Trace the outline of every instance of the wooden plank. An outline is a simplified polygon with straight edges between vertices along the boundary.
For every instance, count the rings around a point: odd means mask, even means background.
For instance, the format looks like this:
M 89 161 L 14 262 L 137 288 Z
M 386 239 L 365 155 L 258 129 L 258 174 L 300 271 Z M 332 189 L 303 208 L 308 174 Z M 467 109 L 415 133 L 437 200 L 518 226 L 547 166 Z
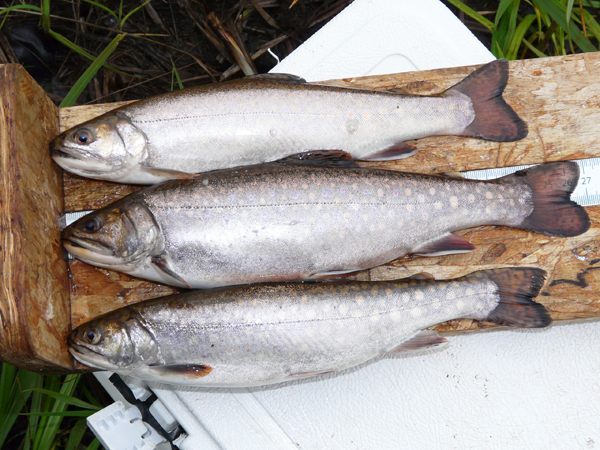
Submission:
M 412 142 L 420 151 L 416 156 L 404 160 L 381 163 L 363 163 L 367 166 L 415 172 L 447 172 L 498 167 L 600 156 L 600 52 L 551 58 L 511 62 L 509 84 L 505 92 L 505 98 L 528 124 L 530 132 L 526 140 L 510 143 L 498 143 L 455 137 L 441 137 L 427 138 Z M 548 279 L 538 299 L 548 307 L 557 322 L 599 318 L 600 260 L 600 207 L 589 207 L 593 227 L 584 235 L 568 239 L 558 238 L 498 227 L 482 227 L 462 233 L 478 247 L 473 253 L 431 258 L 409 256 L 358 274 L 354 278 L 375 280 L 400 278 L 423 271 L 432 273 L 436 278 L 454 278 L 476 270 L 502 266 L 535 266 L 549 271 Z M 70 267 L 77 289 L 71 288 L 73 325 L 120 306 L 167 293 L 174 289 L 86 265 L 80 262 L 73 262 Z M 448 69 L 333 81 L 329 84 L 380 89 L 400 88 L 419 94 L 438 93 L 451 86 L 473 71 L 475 66 Z M 76 211 L 104 205 L 126 192 L 128 188 L 71 177 L 65 181 L 65 201 L 69 210 Z M 90 118 L 95 107 L 61 110 L 61 130 L 81 123 L 80 117 Z M 438 329 L 447 333 L 477 330 L 488 326 L 467 320 L 444 323 Z
M 70 306 L 67 265 L 64 251 L 60 241 L 59 220 L 63 210 L 63 195 L 61 171 L 51 160 L 48 150 L 48 142 L 58 131 L 58 110 L 43 91 L 19 64 L 0 66 L 0 199 L 0 315 L 2 326 L 0 330 L 0 359 L 29 369 L 72 369 L 72 361 L 66 347 L 66 337 L 70 329 Z

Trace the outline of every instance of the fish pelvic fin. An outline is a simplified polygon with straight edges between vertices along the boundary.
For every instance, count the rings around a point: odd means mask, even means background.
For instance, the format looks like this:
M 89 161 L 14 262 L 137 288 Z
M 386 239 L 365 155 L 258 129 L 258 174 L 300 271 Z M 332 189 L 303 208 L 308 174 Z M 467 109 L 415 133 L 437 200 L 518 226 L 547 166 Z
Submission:
M 540 328 L 550 326 L 552 320 L 546 308 L 542 305 L 533 301 L 533 297 L 537 296 L 544 283 L 546 272 L 542 269 L 527 267 L 512 267 L 498 269 L 486 270 L 472 273 L 468 277 L 486 277 L 497 285 L 500 298 L 498 305 L 484 320 L 499 324 L 513 327 Z
M 521 182 L 525 184 L 532 190 L 534 210 L 518 227 L 527 230 L 555 236 L 570 237 L 585 233 L 590 227 L 590 219 L 585 209 L 569 199 L 579 180 L 579 166 L 573 162 L 557 162 L 544 164 L 520 171 L 497 180 L 499 183 L 506 182 Z
M 503 100 L 502 94 L 507 84 L 509 72 L 508 67 L 508 60 L 500 59 L 489 63 L 481 67 L 456 85 L 446 91 L 445 95 L 455 92 L 459 92 L 468 96 L 471 100 L 475 114 L 475 118 L 466 128 L 462 134 L 466 136 L 475 137 L 492 141 L 505 142 L 515 141 L 525 138 L 528 134 L 528 129 L 526 124 L 511 107 Z

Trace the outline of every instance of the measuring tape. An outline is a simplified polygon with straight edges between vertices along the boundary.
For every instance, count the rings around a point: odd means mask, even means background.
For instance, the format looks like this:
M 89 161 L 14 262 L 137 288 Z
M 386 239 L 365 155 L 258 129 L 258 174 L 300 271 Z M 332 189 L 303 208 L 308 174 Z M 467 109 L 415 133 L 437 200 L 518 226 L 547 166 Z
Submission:
M 600 157 L 594 158 L 575 160 L 580 169 L 580 177 L 576 188 L 571 195 L 571 200 L 582 206 L 587 206 L 600 205 Z M 488 180 L 498 178 L 535 165 L 523 165 L 500 168 L 478 170 L 463 172 L 464 177 L 468 179 L 479 180 Z

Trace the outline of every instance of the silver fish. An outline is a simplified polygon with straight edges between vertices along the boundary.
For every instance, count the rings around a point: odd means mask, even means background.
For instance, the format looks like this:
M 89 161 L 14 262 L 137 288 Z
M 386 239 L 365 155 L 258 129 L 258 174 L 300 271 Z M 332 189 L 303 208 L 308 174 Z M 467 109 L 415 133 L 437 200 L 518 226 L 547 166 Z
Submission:
M 545 307 L 532 301 L 544 283 L 545 271 L 533 268 L 504 268 L 473 273 L 465 277 L 446 281 L 410 281 L 350 282 L 315 284 L 263 284 L 187 293 L 147 301 L 123 308 L 81 326 L 70 334 L 69 347 L 74 358 L 86 365 L 154 381 L 177 384 L 224 387 L 259 386 L 343 370 L 387 353 L 399 353 L 429 349 L 447 342 L 433 331 L 420 331 L 428 327 L 451 319 L 465 318 L 489 321 L 505 325 L 523 327 L 546 327 L 552 322 Z
M 83 217 L 63 230 L 64 247 L 76 257 L 91 264 L 124 272 L 134 276 L 182 287 L 206 288 L 255 282 L 321 279 L 340 273 L 356 271 L 380 265 L 407 254 L 435 255 L 471 251 L 474 247 L 463 237 L 451 232 L 481 225 L 505 225 L 558 236 L 574 236 L 586 231 L 591 223 L 585 209 L 570 201 L 570 195 L 579 177 L 579 167 L 573 162 L 545 164 L 492 181 L 478 181 L 364 168 L 312 165 L 305 162 L 282 162 L 208 173 L 195 179 L 171 181 L 136 192 L 104 208 Z
M 501 97 L 509 76 L 507 60 L 498 60 L 484 66 L 452 88 L 437 96 L 409 96 L 390 91 L 379 91 L 308 84 L 303 79 L 287 75 L 262 75 L 230 82 L 188 89 L 151 98 L 117 109 L 67 131 L 56 138 L 50 145 L 54 160 L 65 169 L 81 176 L 133 184 L 152 184 L 170 179 L 186 177 L 190 174 L 278 160 L 292 154 L 313 150 L 345 150 L 356 159 L 379 160 L 394 159 L 409 156 L 416 151 L 404 141 L 434 135 L 462 135 L 498 141 L 514 141 L 527 136 L 527 126 Z

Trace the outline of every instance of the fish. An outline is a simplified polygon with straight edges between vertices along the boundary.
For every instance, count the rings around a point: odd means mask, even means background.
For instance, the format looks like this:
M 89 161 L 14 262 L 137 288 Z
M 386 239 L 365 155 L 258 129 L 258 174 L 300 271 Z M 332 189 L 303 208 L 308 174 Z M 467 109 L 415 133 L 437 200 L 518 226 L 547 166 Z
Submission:
M 414 96 L 388 91 L 338 87 L 307 83 L 301 78 L 285 74 L 264 74 L 233 81 L 197 87 L 148 98 L 114 110 L 64 132 L 50 143 L 53 160 L 66 170 L 84 177 L 131 184 L 154 184 L 171 179 L 189 178 L 191 174 L 274 161 L 300 152 L 320 150 L 343 150 L 360 160 L 384 160 L 408 157 L 417 151 L 405 141 L 433 135 L 460 135 L 496 141 L 514 141 L 524 138 L 528 133 L 526 125 L 502 97 L 509 76 L 507 60 L 496 60 L 480 68 L 453 87 L 437 96 Z
M 473 251 L 474 247 L 467 239 L 452 232 L 483 225 L 502 225 L 558 236 L 574 236 L 589 230 L 590 222 L 586 210 L 569 199 L 579 177 L 579 167 L 573 162 L 542 164 L 495 180 L 480 181 L 359 167 L 343 153 L 332 158 L 325 152 L 312 159 L 287 159 L 277 162 L 207 173 L 190 180 L 175 180 L 142 189 L 79 219 L 63 230 L 62 244 L 73 256 L 87 263 L 182 288 L 205 288 L 262 282 L 320 280 L 381 265 L 407 254 L 432 256 Z
M 444 281 L 429 280 L 349 281 L 326 283 L 280 283 L 248 285 L 185 293 L 146 301 L 125 307 L 84 324 L 72 331 L 68 339 L 69 350 L 75 359 L 88 366 L 162 383 L 214 387 L 245 387 L 272 384 L 344 370 L 389 353 L 408 353 L 436 348 L 446 344 L 448 340 L 425 328 L 453 319 L 474 319 L 515 327 L 541 328 L 551 324 L 552 319 L 544 306 L 532 300 L 544 284 L 545 273 L 542 269 L 509 267 L 475 272 L 463 277 Z

